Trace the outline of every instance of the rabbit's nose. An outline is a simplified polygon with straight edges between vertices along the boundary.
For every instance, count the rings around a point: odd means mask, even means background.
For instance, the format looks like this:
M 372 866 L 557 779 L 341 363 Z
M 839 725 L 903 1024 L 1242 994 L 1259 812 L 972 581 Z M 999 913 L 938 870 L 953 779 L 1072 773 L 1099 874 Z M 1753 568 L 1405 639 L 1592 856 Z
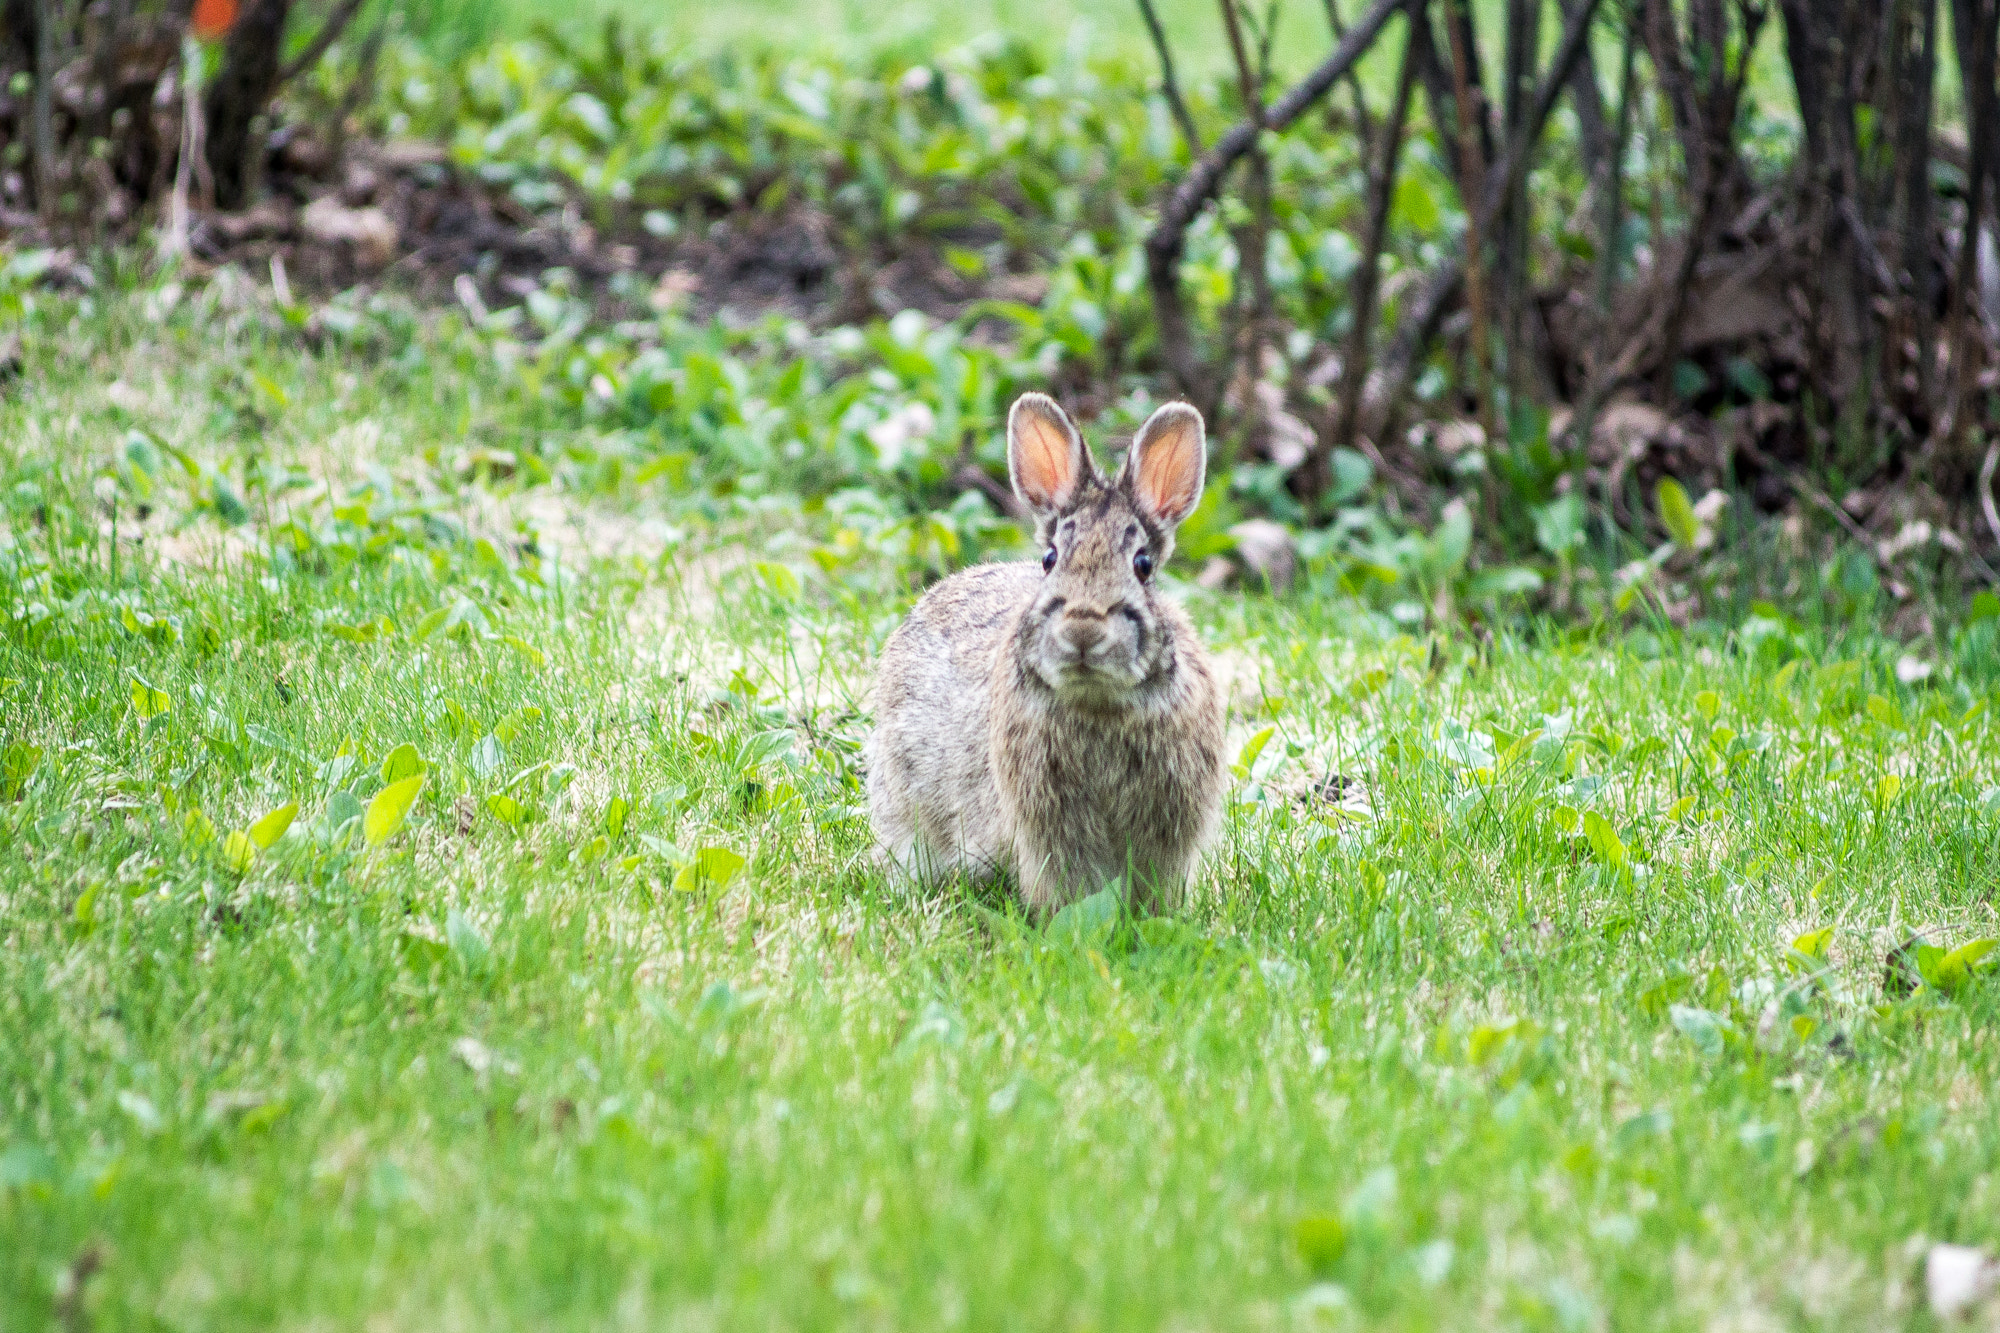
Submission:
M 1093 648 L 1104 639 L 1106 627 L 1103 619 L 1072 616 L 1065 619 L 1063 627 L 1063 636 L 1071 651 L 1080 657 L 1088 655 Z

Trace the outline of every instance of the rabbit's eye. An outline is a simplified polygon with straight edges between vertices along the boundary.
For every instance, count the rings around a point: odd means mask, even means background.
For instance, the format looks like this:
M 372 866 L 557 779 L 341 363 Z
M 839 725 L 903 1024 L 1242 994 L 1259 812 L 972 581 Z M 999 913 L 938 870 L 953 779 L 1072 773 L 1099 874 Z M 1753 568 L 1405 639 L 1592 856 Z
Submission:
M 1154 569 L 1154 563 L 1153 558 L 1147 550 L 1141 549 L 1134 557 L 1133 566 L 1135 574 L 1142 582 L 1148 580 Z
M 1046 552 L 1042 560 L 1042 567 L 1045 573 L 1052 572 L 1057 562 L 1057 549 L 1052 545 Z

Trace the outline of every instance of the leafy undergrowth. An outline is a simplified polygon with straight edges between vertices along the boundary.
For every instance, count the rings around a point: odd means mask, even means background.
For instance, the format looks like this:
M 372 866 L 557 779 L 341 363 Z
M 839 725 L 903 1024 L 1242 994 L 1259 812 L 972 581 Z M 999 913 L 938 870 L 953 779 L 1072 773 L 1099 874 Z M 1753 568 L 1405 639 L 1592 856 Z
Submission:
M 856 766 L 870 659 L 929 571 L 1010 546 L 990 510 L 913 521 L 850 489 L 804 504 L 779 490 L 705 484 L 702 465 L 555 411 L 464 327 L 376 302 L 314 348 L 229 284 L 42 306 L 26 373 L 0 410 L 5 631 L 1 637 L 0 1308 L 10 1326 L 516 1325 L 1663 1328 L 1900 1322 L 1913 1310 L 1917 1237 L 1992 1245 L 2000 1124 L 1993 1102 L 2000 758 L 1991 616 L 1917 645 L 1755 610 L 1739 626 L 1415 637 L 1365 600 L 1182 592 L 1231 682 L 1236 782 L 1223 838 L 1186 913 L 1137 923 L 1100 898 L 1040 927 L 986 889 L 903 896 L 871 867 Z
M 916 59 L 904 48 L 805 56 L 776 41 L 703 58 L 676 31 L 635 33 L 570 17 L 448 58 L 415 42 L 392 41 L 352 135 L 326 131 L 358 75 L 349 49 L 288 92 L 262 201 L 242 214 L 197 217 L 190 245 L 232 285 L 264 284 L 302 338 L 398 348 L 368 309 L 380 289 L 463 307 L 470 332 L 453 350 L 519 381 L 516 407 L 567 438 L 588 440 L 587 457 L 554 459 L 530 433 L 495 451 L 492 467 L 545 477 L 574 464 L 611 490 L 657 482 L 821 507 L 866 492 L 884 524 L 940 522 L 938 568 L 1006 502 L 996 423 L 1020 390 L 1053 390 L 1099 440 L 1132 430 L 1168 385 L 1146 275 L 1145 236 L 1189 156 L 1147 63 L 991 37 Z M 1548 304 L 1545 366 L 1482 425 L 1473 420 L 1455 331 L 1411 367 L 1411 401 L 1339 448 L 1333 445 L 1369 207 L 1367 164 L 1346 91 L 1271 145 L 1272 208 L 1262 264 L 1245 258 L 1259 230 L 1235 185 L 1190 226 L 1178 272 L 1204 365 L 1230 383 L 1211 413 L 1216 486 L 1183 548 L 1212 578 L 1305 575 L 1318 593 L 1363 599 L 1413 633 L 1537 613 L 1585 621 L 1639 613 L 1721 634 L 1774 605 L 1815 633 L 1855 618 L 1894 614 L 1904 635 L 1960 621 L 1970 581 L 1994 578 L 1962 486 L 1910 470 L 1903 436 L 1820 430 L 1787 336 L 1746 329 L 1785 304 L 1765 293 L 1757 320 L 1703 316 L 1729 282 L 1690 307 L 1685 353 L 1663 398 L 1619 390 L 1585 444 L 1564 431 L 1594 361 L 1596 220 L 1567 107 L 1529 173 L 1531 271 Z M 1383 223 L 1377 353 L 1465 228 L 1445 138 L 1419 102 Z M 1682 225 L 1655 178 L 1678 170 L 1666 138 L 1640 125 L 1619 252 L 1632 269 L 1623 302 L 1645 305 L 1664 228 Z M 82 230 L 65 248 L 23 248 L 0 257 L 0 318 L 48 284 L 130 283 L 131 251 L 85 262 Z M 1745 162 L 1777 193 L 1797 127 L 1768 96 L 1745 110 Z M 1206 77 L 1186 90 L 1205 143 L 1233 123 L 1233 85 Z M 1250 357 L 1250 307 L 1260 286 L 1271 303 Z M 1382 85 L 1394 72 L 1378 57 L 1361 82 Z

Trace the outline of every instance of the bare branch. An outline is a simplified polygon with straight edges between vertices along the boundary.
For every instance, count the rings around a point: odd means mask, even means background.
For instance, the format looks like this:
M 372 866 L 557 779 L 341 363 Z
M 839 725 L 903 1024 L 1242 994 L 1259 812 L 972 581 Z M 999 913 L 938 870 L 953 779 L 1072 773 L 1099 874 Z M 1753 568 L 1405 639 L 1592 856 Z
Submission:
M 1247 152 L 1262 128 L 1281 133 L 1311 106 L 1369 50 L 1391 16 L 1402 7 L 1406 0 L 1376 0 L 1327 60 L 1268 107 L 1261 126 L 1247 119 L 1231 127 L 1196 163 L 1165 200 L 1159 220 L 1148 242 L 1149 248 L 1171 246 L 1175 259 L 1188 224 L 1217 193 L 1224 173 Z
M 1479 418 L 1490 446 L 1496 440 L 1483 245 L 1487 227 L 1483 225 L 1484 165 L 1473 127 L 1475 120 L 1484 121 L 1482 92 L 1474 87 L 1469 72 L 1468 30 L 1470 23 L 1451 11 L 1468 0 L 1448 0 L 1447 28 L 1451 51 L 1454 98 L 1457 111 L 1457 138 L 1466 215 L 1466 232 L 1463 259 L 1466 297 L 1470 321 L 1470 355 L 1472 375 L 1477 390 Z
M 34 75 L 31 109 L 33 172 L 37 208 L 45 224 L 55 222 L 57 199 L 55 149 L 52 112 L 52 86 L 56 65 L 55 34 L 57 7 L 53 0 L 38 0 L 35 9 L 35 30 L 33 36 Z
M 1629 139 L 1638 37 L 1629 24 L 1625 32 L 1621 63 L 1619 105 L 1603 179 L 1602 226 L 1595 278 L 1595 294 L 1600 334 L 1609 334 L 1612 316 L 1611 304 L 1620 260 L 1623 223 L 1624 160 Z M 1576 447 L 1586 450 L 1594 436 L 1596 415 L 1611 381 L 1605 374 L 1601 338 L 1598 355 L 1590 365 L 1589 378 L 1572 421 Z
M 1186 176 L 1165 196 L 1159 218 L 1147 240 L 1148 276 L 1157 318 L 1162 353 L 1181 387 L 1201 405 L 1210 405 L 1209 379 L 1196 363 L 1185 306 L 1179 288 L 1179 265 L 1188 226 L 1219 190 L 1225 172 L 1248 151 L 1262 131 L 1284 131 L 1308 109 L 1370 49 L 1388 20 L 1407 0 L 1376 0 L 1327 60 L 1270 106 L 1259 121 L 1247 119 L 1233 126 L 1195 162 Z
M 1979 496 L 1983 515 L 1996 543 L 2000 545 L 2000 509 L 1996 509 L 1993 488 L 1996 467 L 2000 465 L 2000 440 L 1996 440 L 1988 447 L 1978 475 Z
M 1202 143 L 1195 123 L 1179 89 L 1168 39 L 1151 0 L 1137 0 L 1161 66 L 1163 94 L 1187 144 L 1192 158 L 1202 154 Z
M 1743 31 L 1739 67 L 1732 75 L 1725 67 L 1716 71 L 1712 85 L 1713 95 L 1702 120 L 1701 163 L 1689 163 L 1689 170 L 1699 184 L 1699 208 L 1685 235 L 1676 273 L 1667 293 L 1668 305 L 1662 327 L 1657 397 L 1671 402 L 1674 367 L 1678 359 L 1680 336 L 1695 272 L 1723 197 L 1723 189 L 1734 155 L 1733 123 L 1751 67 L 1752 53 L 1768 11 L 1765 7 L 1738 0 Z M 1719 41 L 1713 59 L 1722 61 Z
M 1529 157 L 1564 86 L 1581 55 L 1600 0 L 1584 0 L 1566 19 L 1564 34 L 1537 88 L 1530 110 L 1498 170 L 1488 173 L 1484 194 L 1479 205 L 1478 221 L 1490 228 L 1519 176 L 1525 177 Z M 1377 401 L 1381 419 L 1377 434 L 1391 429 L 1415 374 L 1417 362 L 1442 323 L 1444 312 L 1458 293 L 1465 272 L 1463 255 L 1456 255 L 1442 262 L 1430 275 L 1400 325 L 1384 363 L 1384 389 Z
M 1249 340 L 1248 353 L 1254 377 L 1259 371 L 1262 342 L 1271 310 L 1267 265 L 1271 209 L 1269 162 L 1258 139 L 1254 138 L 1246 155 L 1249 219 L 1236 235 L 1241 261 L 1239 271 L 1247 272 L 1251 298 L 1248 318 Z M 1248 120 L 1261 125 L 1264 118 L 1262 66 L 1253 66 L 1244 41 L 1237 0 L 1219 0 L 1226 32 L 1238 74 L 1240 94 Z M 1262 46 L 1260 60 L 1268 58 L 1268 44 Z
M 1371 173 L 1366 237 L 1360 265 L 1356 268 L 1348 344 L 1342 371 L 1341 396 L 1331 444 L 1352 448 L 1360 415 L 1363 389 L 1370 369 L 1373 328 L 1380 279 L 1381 257 L 1387 239 L 1390 202 L 1393 194 L 1406 118 L 1414 87 L 1420 52 L 1415 41 L 1406 44 L 1396 94 Z M 1315 450 L 1316 469 L 1324 477 L 1327 446 Z M 1316 495 L 1324 481 L 1311 487 Z M 1413 6 L 1425 0 L 1412 0 Z
M 277 86 L 281 88 L 317 63 L 338 39 L 362 6 L 363 0 L 339 0 L 337 6 L 308 45 L 290 61 L 281 66 L 277 76 Z
M 1357 125 L 1363 140 L 1371 143 L 1375 141 L 1375 131 L 1362 86 L 1357 71 L 1350 66 L 1346 79 L 1354 106 Z M 1346 35 L 1346 25 L 1340 16 L 1338 0 L 1325 0 L 1325 8 L 1331 33 L 1336 43 L 1344 39 Z

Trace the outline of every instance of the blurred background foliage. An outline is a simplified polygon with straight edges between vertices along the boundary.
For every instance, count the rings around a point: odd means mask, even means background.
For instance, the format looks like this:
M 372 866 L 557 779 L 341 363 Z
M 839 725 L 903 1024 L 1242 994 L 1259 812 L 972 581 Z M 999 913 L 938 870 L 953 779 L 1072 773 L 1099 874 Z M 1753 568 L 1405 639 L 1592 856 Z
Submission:
M 1959 620 L 2000 559 L 1992 502 L 1994 322 L 2000 312 L 1981 101 L 1965 97 L 1956 33 L 1993 39 L 1989 0 L 1769 7 L 1736 0 L 1278 5 L 1172 0 L 1157 5 L 757 3 L 658 9 L 611 0 L 249 2 L 226 38 L 174 47 L 185 5 L 56 3 L 60 38 L 6 86 L 6 300 L 17 313 L 152 228 L 177 264 L 271 274 L 276 320 L 400 356 L 408 340 L 371 324 L 372 292 L 401 288 L 451 315 L 518 397 L 587 432 L 589 443 L 512 442 L 504 471 L 525 486 L 559 478 L 637 503 L 661 486 L 680 499 L 781 497 L 815 514 L 866 505 L 913 538 L 921 578 L 1005 544 L 1012 532 L 998 427 L 1024 388 L 1052 389 L 1112 448 L 1162 398 L 1190 396 L 1211 416 L 1219 482 L 1182 543 L 1180 574 L 1210 582 L 1306 586 L 1365 598 L 1405 624 L 1519 614 L 1689 622 L 1886 615 L 1911 634 Z M 1241 131 L 1321 62 L 1354 24 L 1360 53 L 1260 136 Z M 240 152 L 216 153 L 231 89 L 261 88 Z M 272 80 L 245 76 L 257 18 L 277 13 Z M 1461 135 L 1453 108 L 1466 79 L 1476 129 Z M 189 142 L 204 142 L 208 172 L 177 170 Z M 147 52 L 112 76 L 100 56 Z

